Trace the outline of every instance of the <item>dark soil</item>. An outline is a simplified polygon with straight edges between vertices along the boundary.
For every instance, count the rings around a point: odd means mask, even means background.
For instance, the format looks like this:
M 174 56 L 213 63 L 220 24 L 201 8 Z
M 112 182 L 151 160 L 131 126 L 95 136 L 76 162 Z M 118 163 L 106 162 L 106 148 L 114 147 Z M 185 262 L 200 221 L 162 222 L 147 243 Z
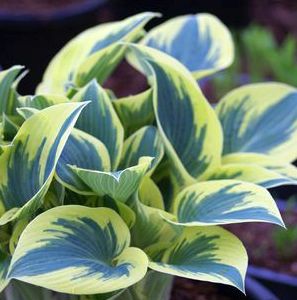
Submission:
M 270 28 L 274 33 L 280 42 L 286 36 L 288 32 L 297 36 L 297 0 L 252 0 L 250 4 L 251 16 L 252 21 L 261 24 Z
M 144 76 L 133 68 L 124 60 L 117 68 L 104 84 L 104 87 L 113 91 L 117 97 L 117 98 L 124 97 L 137 94 L 144 91 L 148 88 L 147 80 L 145 76 Z
M 50 14 L 55 12 L 63 8 L 71 6 L 80 4 L 81 3 L 88 2 L 91 0 L 0 0 L 0 12 L 8 12 L 11 14 L 27 13 L 34 14 Z
M 174 283 L 173 292 L 172 290 L 171 300 L 246 300 L 246 297 L 242 294 L 241 296 L 237 290 L 233 296 L 229 296 L 227 292 L 223 292 L 220 285 L 207 282 L 203 282 L 192 280 L 180 278 L 176 278 Z M 229 288 L 232 289 L 232 287 Z
M 277 243 L 276 234 L 287 234 L 287 231 L 279 226 L 265 223 L 244 223 L 242 224 L 237 224 L 226 226 L 230 230 L 238 237 L 242 240 L 247 250 L 249 258 L 249 264 L 267 268 L 289 275 L 297 276 L 297 240 L 292 241 L 284 238 L 282 248 L 277 247 Z M 289 230 L 297 226 L 297 211 L 290 211 L 282 212 L 282 216 L 286 225 Z

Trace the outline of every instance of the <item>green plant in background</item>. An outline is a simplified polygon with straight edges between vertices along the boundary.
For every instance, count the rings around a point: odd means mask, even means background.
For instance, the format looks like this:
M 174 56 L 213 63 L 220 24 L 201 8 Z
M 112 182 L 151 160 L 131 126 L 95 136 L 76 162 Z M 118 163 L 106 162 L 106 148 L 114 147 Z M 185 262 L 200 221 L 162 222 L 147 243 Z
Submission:
M 292 246 L 296 245 L 297 239 L 297 226 L 290 226 L 286 228 L 288 229 L 283 231 L 279 230 L 275 230 L 273 233 L 273 240 L 278 254 L 281 258 L 286 259 L 291 259 L 295 257 L 296 246 L 295 248 Z
M 294 259 L 296 253 L 297 245 L 297 226 L 295 223 L 296 200 L 296 196 L 292 196 L 287 202 L 284 212 L 286 214 L 286 218 L 288 223 L 286 227 L 288 230 L 278 230 L 278 228 L 274 228 L 272 235 L 274 246 L 280 259 L 289 260 Z
M 213 77 L 213 86 L 215 94 L 218 98 L 231 89 L 248 82 L 253 83 L 257 82 L 274 80 L 297 86 L 297 68 L 296 64 L 297 46 L 297 40 L 295 36 L 288 34 L 281 44 L 278 43 L 272 33 L 267 29 L 258 25 L 252 25 L 241 32 L 234 32 L 237 53 L 233 64 L 227 71 Z
M 27 297 L 71 299 L 169 299 L 173 276 L 223 283 L 235 286 L 243 291 L 247 262 L 247 254 L 241 242 L 232 234 L 218 225 L 242 222 L 261 221 L 284 225 L 274 200 L 265 188 L 285 184 L 296 184 L 297 170 L 290 162 L 296 158 L 297 120 L 297 91 L 285 84 L 271 83 L 245 86 L 226 95 L 214 111 L 202 93 L 197 81 L 230 65 L 233 59 L 233 43 L 229 32 L 217 18 L 208 14 L 202 14 L 179 17 L 166 22 L 146 33 L 143 28 L 150 19 L 159 15 L 154 13 L 143 13 L 122 21 L 100 25 L 84 32 L 68 43 L 52 60 L 34 96 L 22 96 L 17 93 L 18 76 L 22 67 L 14 67 L 0 73 L 1 118 L 0 195 L 0 288 L 7 300 L 11 299 L 18 289 L 26 291 Z M 101 86 L 123 59 L 146 76 L 149 88 L 142 93 L 119 99 Z M 59 292 L 53 296 L 48 290 Z

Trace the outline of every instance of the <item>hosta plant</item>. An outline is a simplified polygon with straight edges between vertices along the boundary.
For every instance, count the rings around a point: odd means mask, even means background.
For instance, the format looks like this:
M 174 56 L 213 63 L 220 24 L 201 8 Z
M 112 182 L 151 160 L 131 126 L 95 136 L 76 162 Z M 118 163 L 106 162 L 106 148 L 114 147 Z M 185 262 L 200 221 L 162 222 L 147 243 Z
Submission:
M 208 14 L 184 16 L 167 21 L 147 33 L 144 29 L 146 23 L 159 14 L 143 13 L 122 21 L 100 25 L 83 32 L 68 43 L 51 61 L 34 95 L 19 95 L 16 87 L 23 76 L 22 67 L 16 66 L 0 72 L 1 145 L 0 168 L 0 288 L 3 299 L 169 299 L 173 276 L 223 283 L 234 286 L 243 291 L 248 257 L 240 240 L 221 226 L 225 224 L 255 221 L 269 222 L 284 226 L 276 205 L 266 188 L 297 182 L 297 170 L 291 163 L 297 157 L 297 91 L 292 87 L 278 83 L 267 83 L 244 86 L 227 94 L 214 109 L 199 89 L 199 80 L 230 65 L 233 58 L 233 45 L 229 32 L 217 18 Z M 141 93 L 118 99 L 114 92 L 105 88 L 105 82 L 124 59 L 147 78 L 148 88 Z

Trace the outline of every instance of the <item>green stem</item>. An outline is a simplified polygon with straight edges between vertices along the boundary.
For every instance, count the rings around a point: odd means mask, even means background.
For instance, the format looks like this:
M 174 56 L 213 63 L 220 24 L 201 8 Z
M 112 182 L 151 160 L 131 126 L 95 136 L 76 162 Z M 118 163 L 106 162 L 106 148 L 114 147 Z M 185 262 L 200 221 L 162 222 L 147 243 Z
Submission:
M 138 283 L 128 289 L 118 297 L 114 298 L 117 300 L 169 300 L 172 288 L 173 280 L 174 277 L 171 275 L 161 273 L 153 271 L 149 271 L 145 277 Z

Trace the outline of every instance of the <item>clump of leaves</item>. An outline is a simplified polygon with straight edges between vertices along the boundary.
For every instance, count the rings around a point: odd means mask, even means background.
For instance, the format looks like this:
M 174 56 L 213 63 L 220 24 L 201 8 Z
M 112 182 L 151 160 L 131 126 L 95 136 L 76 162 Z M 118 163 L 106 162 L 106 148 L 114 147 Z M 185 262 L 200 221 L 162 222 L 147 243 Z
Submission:
M 278 83 L 268 83 L 244 86 L 227 94 L 214 110 L 201 92 L 197 81 L 230 65 L 233 59 L 233 44 L 229 30 L 216 18 L 208 14 L 202 14 L 179 17 L 166 22 L 146 33 L 143 28 L 156 13 L 143 13 L 122 21 L 100 25 L 84 32 L 72 40 L 52 59 L 34 96 L 20 96 L 17 91 L 18 77 L 22 68 L 17 66 L 0 73 L 1 116 L 0 199 L 1 251 L 0 270 L 0 287 L 8 298 L 14 283 L 42 300 L 49 296 L 45 289 L 56 291 L 61 299 L 169 299 L 172 276 L 224 283 L 244 290 L 244 281 L 247 265 L 247 254 L 240 240 L 219 225 L 241 222 L 260 221 L 284 225 L 274 200 L 265 188 L 285 184 L 296 184 L 297 170 L 291 163 L 297 156 L 297 91 L 292 87 Z M 137 70 L 146 76 L 149 88 L 142 93 L 119 99 L 110 91 L 105 90 L 103 84 L 124 58 Z

